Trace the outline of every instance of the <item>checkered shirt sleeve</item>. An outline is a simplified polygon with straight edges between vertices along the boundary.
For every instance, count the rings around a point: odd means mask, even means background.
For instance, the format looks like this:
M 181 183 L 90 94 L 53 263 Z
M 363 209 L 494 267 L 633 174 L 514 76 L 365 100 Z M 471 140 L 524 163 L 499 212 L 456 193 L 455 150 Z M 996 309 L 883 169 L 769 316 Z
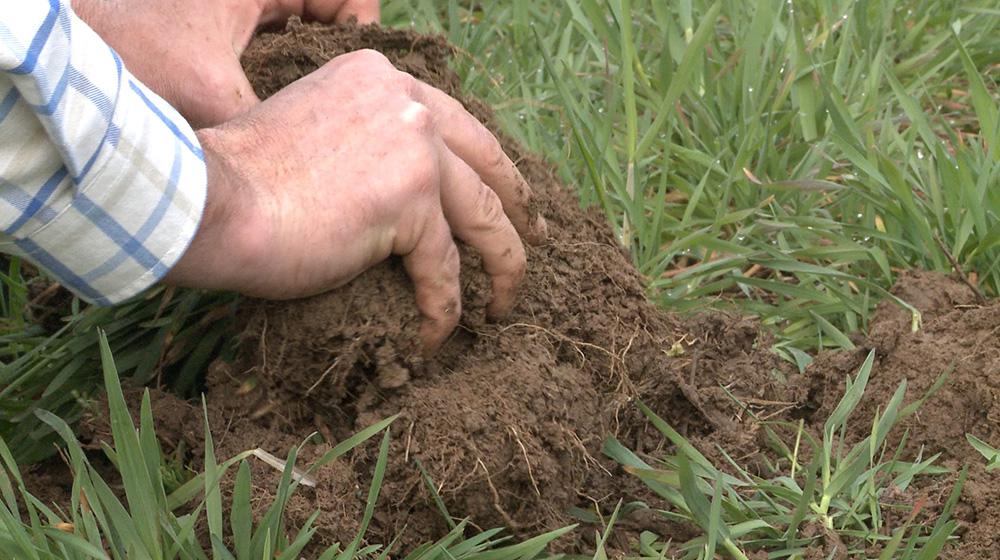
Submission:
M 109 306 L 137 294 L 159 281 L 180 258 L 195 235 L 205 202 L 207 181 L 203 152 L 189 124 L 167 103 L 144 86 L 125 69 L 119 56 L 73 12 L 69 0 L 22 0 L 0 12 L 0 251 L 21 256 L 41 267 L 86 301 Z

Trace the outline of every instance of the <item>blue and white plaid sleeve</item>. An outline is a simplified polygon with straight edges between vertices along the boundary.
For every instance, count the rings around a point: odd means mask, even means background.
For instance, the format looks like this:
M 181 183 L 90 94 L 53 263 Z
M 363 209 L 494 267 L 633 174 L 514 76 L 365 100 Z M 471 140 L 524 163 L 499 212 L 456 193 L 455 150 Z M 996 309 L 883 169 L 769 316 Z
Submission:
M 136 80 L 124 67 L 118 55 L 72 11 L 69 0 L 22 0 L 0 12 L 0 251 L 19 255 L 40 266 L 83 299 L 102 305 L 115 304 L 155 284 L 179 260 L 195 235 L 205 202 L 207 185 L 203 152 L 190 126 L 172 107 Z

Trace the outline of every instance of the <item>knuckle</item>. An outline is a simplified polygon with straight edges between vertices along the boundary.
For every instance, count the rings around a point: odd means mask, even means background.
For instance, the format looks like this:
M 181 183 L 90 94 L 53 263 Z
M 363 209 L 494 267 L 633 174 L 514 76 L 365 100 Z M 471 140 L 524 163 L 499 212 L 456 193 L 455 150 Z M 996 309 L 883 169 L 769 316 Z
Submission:
M 387 57 L 381 53 L 373 49 L 361 49 L 344 55 L 343 58 L 348 62 L 367 65 L 391 67 L 393 66 Z
M 401 119 L 406 126 L 421 134 L 425 134 L 434 129 L 434 119 L 430 110 L 425 106 L 415 101 L 411 101 L 401 115 Z
M 325 71 L 324 77 L 334 80 L 334 76 L 337 72 L 348 74 L 357 82 L 357 90 L 362 91 L 372 88 L 382 87 L 381 85 L 387 77 L 391 77 L 396 69 L 385 55 L 373 49 L 361 49 L 334 57 L 322 67 Z
M 491 134 L 484 131 L 482 149 L 489 154 L 486 163 L 489 169 L 495 173 L 501 173 L 508 170 L 511 165 L 509 158 L 503 150 L 498 140 Z
M 419 199 L 433 197 L 436 199 L 440 183 L 440 173 L 433 154 L 427 154 L 422 156 L 417 156 L 414 161 L 410 163 L 407 171 L 409 178 L 405 186 L 408 196 Z
M 417 88 L 417 79 L 407 72 L 396 70 L 391 77 L 391 83 L 398 89 L 411 98 L 415 97 Z
M 521 283 L 527 272 L 527 261 L 525 251 L 519 240 L 506 249 L 503 254 L 507 261 L 505 264 L 504 276 L 506 276 L 511 287 L 515 287 Z
M 454 285 L 457 287 L 460 274 L 460 255 L 457 246 L 449 238 L 449 245 L 445 255 L 443 265 L 446 276 L 453 280 Z
M 419 85 L 417 79 L 407 73 L 400 71 L 394 71 L 388 79 L 388 85 L 398 96 L 399 107 L 397 116 L 403 129 L 415 131 L 421 134 L 426 134 L 434 129 L 435 121 L 433 114 L 429 108 L 418 100 L 418 93 Z

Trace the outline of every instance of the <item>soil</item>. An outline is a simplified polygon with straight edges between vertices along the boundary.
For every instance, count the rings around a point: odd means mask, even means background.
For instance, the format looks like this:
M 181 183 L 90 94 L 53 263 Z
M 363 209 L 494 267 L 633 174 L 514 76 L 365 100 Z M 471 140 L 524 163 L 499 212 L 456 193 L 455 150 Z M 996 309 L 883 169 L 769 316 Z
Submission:
M 600 445 L 607 435 L 617 433 L 636 442 L 643 434 L 631 401 L 641 394 L 656 394 L 657 409 L 694 436 L 711 433 L 714 412 L 701 414 L 695 386 L 686 381 L 691 358 L 671 359 L 665 351 L 696 339 L 688 327 L 649 304 L 641 279 L 600 213 L 581 209 L 573 191 L 558 183 L 551 168 L 505 137 L 501 141 L 537 194 L 537 208 L 549 220 L 549 242 L 529 249 L 529 268 L 516 309 L 502 324 L 487 322 L 483 311 L 489 296 L 488 282 L 475 251 L 462 249 L 464 310 L 460 328 L 432 360 L 424 360 L 416 337 L 418 321 L 411 286 L 398 262 L 386 262 L 344 288 L 319 297 L 292 303 L 251 302 L 243 306 L 244 350 L 234 364 L 218 365 L 210 382 L 218 389 L 252 376 L 260 397 L 276 404 L 288 435 L 296 437 L 317 426 L 336 441 L 384 417 L 399 414 L 380 516 L 372 528 L 373 539 L 401 534 L 405 546 L 440 536 L 447 526 L 426 488 L 417 464 L 424 466 L 453 517 L 469 517 L 481 527 L 505 526 L 528 534 L 569 522 L 565 513 L 571 506 L 614 505 L 612 464 L 600 457 Z M 483 104 L 463 97 L 457 77 L 447 66 L 452 49 L 439 38 L 368 27 L 331 29 L 294 23 L 286 33 L 261 35 L 244 55 L 244 65 L 262 99 L 337 55 L 361 48 L 377 48 L 401 69 L 463 101 L 472 114 L 492 126 L 492 114 Z M 753 353 L 757 330 L 736 320 L 703 325 L 726 339 L 725 356 L 708 349 L 704 362 L 729 361 L 731 351 Z M 352 511 L 325 521 L 335 540 L 347 537 L 357 517 Z M 373 460 L 370 450 L 356 458 L 356 486 L 363 486 Z M 307 515 L 323 502 L 303 499 L 302 515 Z M 283 451 L 289 440 L 259 443 Z M 760 353 L 760 359 L 773 363 L 773 355 Z M 735 338 L 743 341 L 743 348 L 730 346 Z
M 939 453 L 949 467 L 984 463 L 965 441 L 966 432 L 1000 446 L 1000 304 L 980 304 L 963 284 L 939 275 L 916 273 L 903 277 L 894 290 L 924 313 L 923 329 L 911 333 L 909 314 L 886 303 L 880 307 L 858 351 L 821 354 L 802 376 L 769 351 L 770 341 L 754 319 L 724 314 L 680 318 L 649 304 L 642 280 L 600 213 L 580 208 L 573 190 L 559 183 L 552 168 L 498 132 L 503 145 L 535 190 L 551 236 L 546 245 L 528 248 L 529 269 L 516 310 L 502 323 L 488 322 L 483 311 L 490 292 L 475 252 L 462 248 L 464 310 L 460 327 L 435 358 L 423 360 L 417 341 L 418 317 L 409 283 L 398 262 L 387 261 L 338 291 L 298 302 L 247 301 L 241 308 L 242 341 L 235 361 L 214 363 L 207 378 L 207 400 L 219 457 L 258 447 L 281 457 L 311 432 L 318 433 L 300 454 L 305 465 L 338 441 L 379 420 L 396 414 L 389 469 L 368 540 L 381 544 L 398 535 L 403 550 L 443 535 L 448 528 L 419 470 L 424 468 L 453 518 L 469 517 L 477 528 L 506 527 L 518 534 L 531 534 L 577 521 L 566 513 L 572 507 L 608 512 L 621 499 L 659 503 L 600 453 L 602 441 L 612 434 L 641 455 L 658 456 L 666 444 L 635 410 L 639 398 L 713 458 L 723 449 L 763 472 L 768 454 L 757 418 L 804 421 L 807 427 L 820 426 L 842 394 L 846 375 L 854 375 L 870 349 L 877 350 L 877 361 L 855 425 L 863 429 L 904 378 L 909 382 L 908 400 L 920 397 L 945 370 L 952 370 L 945 385 L 908 424 L 910 453 Z M 452 49 L 440 38 L 372 27 L 322 27 L 293 22 L 285 32 L 258 36 L 243 59 L 253 85 L 263 98 L 341 53 L 363 48 L 379 49 L 398 67 L 460 99 L 472 113 L 496 130 L 491 111 L 481 103 L 463 96 L 458 78 L 447 66 Z M 373 441 L 319 471 L 317 488 L 302 488 L 289 505 L 292 526 L 320 508 L 316 545 L 350 541 L 360 519 L 376 453 Z M 1000 479 L 975 466 L 956 513 L 965 536 L 948 552 L 949 558 L 1000 558 Z M 154 409 L 165 448 L 200 457 L 202 420 L 197 407 L 156 390 Z M 619 538 L 647 529 L 678 541 L 694 536 L 689 528 L 668 524 L 655 515 L 638 514 L 625 520 Z M 923 500 L 930 514 L 946 501 L 951 479 L 892 498 L 908 503 Z M 260 507 L 268 504 L 279 473 L 256 461 L 252 473 Z M 110 437 L 99 413 L 80 426 L 81 438 L 93 445 Z M 587 550 L 593 529 L 574 532 L 556 547 L 565 550 Z M 48 472 L 46 497 L 58 502 L 59 477 Z
M 868 389 L 856 412 L 859 420 L 852 425 L 863 430 L 880 407 L 884 408 L 901 383 L 907 382 L 907 403 L 925 396 L 943 374 L 948 379 L 916 414 L 902 423 L 895 434 L 908 429 L 907 456 L 941 454 L 941 464 L 958 471 L 969 464 L 969 477 L 955 515 L 962 524 L 960 540 L 943 557 L 956 559 L 1000 559 L 1000 473 L 984 471 L 985 460 L 966 441 L 966 434 L 974 435 L 998 448 L 1000 443 L 1000 303 L 981 304 L 974 293 L 961 282 L 935 274 L 917 271 L 901 278 L 892 292 L 917 307 L 923 314 L 923 328 L 911 333 L 910 313 L 888 303 L 881 303 L 871 323 L 867 343 L 856 351 L 822 354 L 810 368 L 811 397 L 819 407 L 814 417 L 819 420 L 826 418 L 842 396 L 844 376 L 856 373 L 870 350 L 876 351 L 876 359 Z M 953 479 L 919 489 L 909 503 L 925 499 L 931 511 L 948 499 Z

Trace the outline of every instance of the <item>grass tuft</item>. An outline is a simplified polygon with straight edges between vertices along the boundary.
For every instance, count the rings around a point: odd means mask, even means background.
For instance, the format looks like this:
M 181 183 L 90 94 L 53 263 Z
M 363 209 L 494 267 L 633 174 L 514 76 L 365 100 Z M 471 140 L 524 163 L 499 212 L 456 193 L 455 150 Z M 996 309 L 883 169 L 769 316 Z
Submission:
M 848 380 L 847 392 L 825 423 L 818 440 L 801 426 L 780 426 L 794 429 L 794 445 L 781 439 L 772 425 L 761 423 L 777 453 L 769 461 L 773 471 L 762 475 L 750 473 L 721 448 L 716 451 L 724 458 L 724 468 L 717 467 L 660 417 L 640 403 L 640 410 L 673 447 L 675 452 L 648 463 L 612 438 L 605 442 L 604 452 L 641 480 L 669 505 L 659 514 L 669 520 L 697 526 L 703 534 L 678 545 L 653 538 L 639 540 L 641 556 L 711 560 L 720 551 L 735 559 L 748 559 L 753 552 L 763 551 L 771 558 L 805 558 L 810 551 L 823 550 L 834 558 L 869 558 L 902 559 L 934 558 L 956 534 L 957 522 L 950 518 L 966 476 L 962 472 L 949 500 L 934 512 L 934 525 L 915 522 L 928 504 L 919 499 L 907 504 L 891 496 L 902 496 L 922 478 L 954 474 L 935 464 L 939 456 L 903 461 L 905 439 L 891 447 L 888 436 L 900 422 L 914 413 L 930 394 L 910 406 L 902 407 L 907 384 L 903 383 L 873 422 L 869 434 L 855 442 L 848 430 L 852 415 L 864 393 L 873 366 L 874 354 L 870 354 L 854 379 Z M 892 519 L 903 519 L 893 527 L 886 524 L 888 509 L 895 509 Z
M 138 428 L 128 411 L 106 334 L 98 334 L 114 442 L 103 449 L 121 480 L 106 481 L 83 450 L 68 423 L 49 411 L 36 411 L 36 415 L 62 438 L 74 478 L 70 511 L 57 511 L 33 496 L 24 483 L 18 465 L 6 441 L 0 438 L 0 552 L 5 558 L 52 559 L 229 559 L 240 560 L 261 559 L 296 560 L 312 544 L 318 510 L 300 527 L 287 527 L 284 514 L 286 505 L 300 484 L 293 475 L 297 456 L 305 443 L 290 450 L 272 504 L 256 519 L 251 508 L 253 487 L 248 461 L 253 455 L 252 449 L 218 463 L 206 414 L 204 470 L 168 493 L 161 471 L 165 460 L 155 435 L 148 391 L 144 393 Z M 573 528 L 568 527 L 514 544 L 507 544 L 496 529 L 465 539 L 466 522 L 461 522 L 441 541 L 420 547 L 405 556 L 405 560 L 531 560 L 539 556 L 551 542 Z M 365 511 L 358 533 L 344 549 L 335 544 L 319 552 L 317 557 L 330 560 L 383 559 L 399 551 L 365 543 L 365 535 L 377 504 L 388 461 L 391 417 L 370 427 L 330 449 L 307 470 L 311 473 L 378 435 L 382 435 Z M 221 499 L 223 481 L 234 466 L 237 470 L 232 488 L 232 505 L 226 510 Z M 111 489 L 120 486 L 124 491 L 124 501 Z

